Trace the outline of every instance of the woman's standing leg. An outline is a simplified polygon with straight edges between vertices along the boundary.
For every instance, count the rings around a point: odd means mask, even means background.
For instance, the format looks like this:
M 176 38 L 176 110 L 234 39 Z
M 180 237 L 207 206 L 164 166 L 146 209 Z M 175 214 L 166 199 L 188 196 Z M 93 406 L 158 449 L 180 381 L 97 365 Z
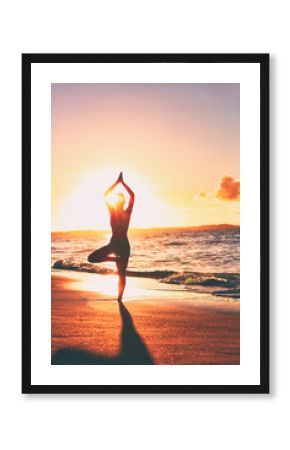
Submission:
M 118 302 L 122 302 L 123 295 L 126 283 L 126 269 L 128 265 L 128 259 L 130 259 L 126 256 L 127 257 L 120 256 L 117 260 L 116 262 L 118 271 Z

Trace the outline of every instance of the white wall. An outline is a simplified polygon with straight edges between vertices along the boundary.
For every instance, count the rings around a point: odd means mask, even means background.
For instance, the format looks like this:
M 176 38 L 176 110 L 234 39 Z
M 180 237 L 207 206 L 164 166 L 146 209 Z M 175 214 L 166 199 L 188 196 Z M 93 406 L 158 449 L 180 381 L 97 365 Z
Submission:
M 1 448 L 58 449 L 121 448 L 136 449 L 159 448 L 233 449 L 256 448 L 271 449 L 276 446 L 286 448 L 288 443 L 289 399 L 289 325 L 288 260 L 289 238 L 287 212 L 287 185 L 289 166 L 289 91 L 290 67 L 287 41 L 289 37 L 287 1 L 228 1 L 145 1 L 45 1 L 7 1 L 1 8 L 0 42 L 1 46 L 0 94 L 1 152 L 1 250 L 2 310 L 0 331 L 1 347 L 1 393 L 0 408 L 2 413 L 0 440 Z M 20 394 L 21 366 L 20 344 L 21 321 L 20 250 L 20 158 L 21 136 L 21 52 L 251 52 L 271 52 L 271 95 L 272 251 L 271 362 L 271 396 L 265 396 L 97 396 L 25 396 Z

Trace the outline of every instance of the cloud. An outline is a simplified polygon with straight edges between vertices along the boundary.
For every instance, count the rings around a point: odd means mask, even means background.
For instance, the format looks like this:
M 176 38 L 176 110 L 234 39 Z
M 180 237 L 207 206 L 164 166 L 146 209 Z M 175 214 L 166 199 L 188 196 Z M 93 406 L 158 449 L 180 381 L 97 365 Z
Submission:
M 239 180 L 235 180 L 233 177 L 229 176 L 224 176 L 221 180 L 219 189 L 216 194 L 216 197 L 222 200 L 232 201 L 236 201 L 240 200 L 240 182 Z
M 210 193 L 202 192 L 198 193 L 193 195 L 193 199 L 194 201 L 198 201 L 205 200 L 211 197 Z

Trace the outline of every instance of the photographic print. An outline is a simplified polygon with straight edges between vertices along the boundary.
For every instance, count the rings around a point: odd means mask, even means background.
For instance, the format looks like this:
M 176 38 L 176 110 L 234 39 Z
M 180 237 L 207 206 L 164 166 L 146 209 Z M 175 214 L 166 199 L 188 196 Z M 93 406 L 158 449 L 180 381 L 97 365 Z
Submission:
M 52 84 L 52 364 L 240 364 L 239 332 L 240 243 L 239 216 L 240 186 L 239 168 L 240 84 Z
M 31 362 L 25 351 L 23 355 L 30 392 L 267 392 L 267 388 L 267 359 L 267 319 L 260 324 L 260 239 L 260 195 L 259 191 L 260 147 L 264 138 L 265 161 L 267 157 L 267 133 L 259 137 L 261 120 L 267 120 L 267 84 L 265 80 L 264 112 L 260 100 L 261 61 L 267 64 L 267 56 L 253 55 L 252 65 L 224 65 L 217 60 L 200 61 L 197 55 L 188 55 L 192 70 L 187 76 L 181 75 L 182 59 L 167 56 L 175 75 L 164 64 L 157 75 L 163 55 L 147 55 L 142 63 L 142 55 L 123 55 L 124 60 L 104 55 L 80 55 L 66 61 L 67 55 L 23 55 L 31 74 L 31 92 L 23 85 L 23 96 L 31 97 L 32 163 L 32 283 L 38 291 L 38 301 L 29 306 L 24 299 L 24 338 L 31 334 Z M 48 63 L 58 61 L 59 71 L 49 76 L 37 62 L 43 58 Z M 210 67 L 217 67 L 217 75 L 208 76 Z M 33 214 L 37 207 L 44 211 L 41 217 Z M 231 56 L 219 55 L 225 63 Z M 41 138 L 42 148 L 35 149 Z M 267 241 L 263 247 L 267 258 Z M 241 307 L 245 313 L 241 322 Z

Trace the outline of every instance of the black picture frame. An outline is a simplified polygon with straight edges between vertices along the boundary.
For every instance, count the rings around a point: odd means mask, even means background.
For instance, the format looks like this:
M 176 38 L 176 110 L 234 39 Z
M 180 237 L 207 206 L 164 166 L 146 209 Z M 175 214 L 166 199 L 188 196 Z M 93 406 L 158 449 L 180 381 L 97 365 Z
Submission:
M 253 54 L 22 54 L 22 61 L 22 229 L 22 393 L 36 393 L 112 394 L 227 394 L 248 394 L 269 393 L 269 54 L 258 54 Z M 260 67 L 260 234 L 260 371 L 260 384 L 256 385 L 132 385 L 32 385 L 31 380 L 31 275 L 31 210 L 31 67 L 32 63 L 76 63 L 80 64 L 85 63 L 199 63 L 211 64 L 220 63 L 258 63 Z

